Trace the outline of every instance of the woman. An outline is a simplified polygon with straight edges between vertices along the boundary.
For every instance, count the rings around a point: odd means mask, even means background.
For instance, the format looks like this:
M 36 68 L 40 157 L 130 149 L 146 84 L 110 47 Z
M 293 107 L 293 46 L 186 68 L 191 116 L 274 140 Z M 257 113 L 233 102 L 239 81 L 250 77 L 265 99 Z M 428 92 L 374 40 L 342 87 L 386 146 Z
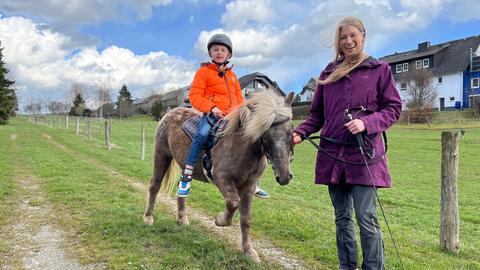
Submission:
M 295 130 L 292 141 L 297 145 L 306 137 L 320 130 L 322 139 L 320 145 L 322 149 L 317 155 L 315 184 L 327 184 L 335 212 L 336 234 L 338 256 L 340 269 L 356 269 L 358 261 L 357 256 L 357 247 L 354 232 L 353 209 L 360 229 L 361 242 L 363 258 L 362 269 L 384 269 L 383 243 L 376 210 L 375 191 L 372 185 L 386 188 L 391 186 L 391 180 L 386 163 L 385 148 L 380 134 L 394 124 L 399 118 L 402 105 L 389 65 L 366 55 L 364 51 L 366 32 L 362 22 L 356 17 L 346 17 L 341 19 L 336 28 L 335 45 L 335 58 L 321 73 L 313 99 L 309 115 Z M 360 133 L 367 143 L 368 162 L 372 175 L 371 181 L 361 155 L 355 135 Z

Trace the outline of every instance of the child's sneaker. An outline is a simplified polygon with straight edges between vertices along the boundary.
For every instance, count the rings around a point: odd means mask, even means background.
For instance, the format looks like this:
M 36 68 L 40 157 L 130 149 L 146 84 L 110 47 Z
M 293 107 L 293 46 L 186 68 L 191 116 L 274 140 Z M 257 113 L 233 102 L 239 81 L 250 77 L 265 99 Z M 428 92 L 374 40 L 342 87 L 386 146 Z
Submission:
M 186 197 L 189 195 L 192 178 L 191 176 L 182 176 L 181 180 L 179 182 L 178 188 L 176 193 L 177 197 Z
M 260 198 L 268 198 L 270 197 L 269 193 L 259 188 L 259 187 L 257 184 L 255 191 L 255 196 L 259 197 Z

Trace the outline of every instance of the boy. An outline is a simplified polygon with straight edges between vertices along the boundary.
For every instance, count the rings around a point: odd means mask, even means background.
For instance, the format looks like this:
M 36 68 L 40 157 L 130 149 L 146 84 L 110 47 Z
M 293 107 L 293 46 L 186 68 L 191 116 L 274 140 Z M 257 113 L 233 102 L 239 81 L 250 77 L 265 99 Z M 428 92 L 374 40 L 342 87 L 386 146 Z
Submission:
M 185 168 L 178 186 L 177 197 L 185 197 L 189 195 L 191 184 L 193 169 L 199 159 L 203 147 L 207 141 L 209 132 L 212 127 L 210 123 L 214 123 L 219 119 L 226 115 L 244 103 L 240 85 L 236 76 L 231 67 L 226 67 L 233 52 L 233 46 L 229 37 L 224 34 L 215 34 L 209 40 L 207 44 L 207 49 L 212 63 L 203 63 L 196 73 L 190 89 L 189 97 L 192 107 L 203 113 L 198 128 L 197 134 L 192 143 L 188 152 L 186 162 Z M 269 194 L 258 188 L 257 194 L 265 194 L 267 198 Z

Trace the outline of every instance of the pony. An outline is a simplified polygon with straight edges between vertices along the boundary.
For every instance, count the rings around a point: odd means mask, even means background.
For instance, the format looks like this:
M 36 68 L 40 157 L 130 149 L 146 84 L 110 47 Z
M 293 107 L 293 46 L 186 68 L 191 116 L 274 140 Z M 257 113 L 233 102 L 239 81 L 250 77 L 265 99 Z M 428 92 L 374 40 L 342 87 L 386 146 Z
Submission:
M 240 106 L 226 116 L 228 122 L 217 143 L 211 150 L 212 164 L 212 180 L 224 197 L 226 209 L 215 217 L 216 226 L 227 226 L 231 225 L 234 212 L 239 208 L 241 231 L 241 248 L 243 253 L 255 261 L 261 262 L 257 252 L 253 249 L 250 241 L 249 232 L 252 221 L 251 207 L 256 184 L 266 167 L 268 160 L 272 165 L 276 181 L 281 185 L 287 185 L 292 178 L 290 164 L 293 158 L 293 127 L 291 123 L 292 115 L 291 105 L 293 101 L 293 93 L 289 93 L 285 98 L 278 96 L 270 90 L 254 93 Z M 179 179 L 179 173 L 178 166 L 184 167 L 187 153 L 191 141 L 181 128 L 183 122 L 188 119 L 197 115 L 192 109 L 184 108 L 176 108 L 167 113 L 158 124 L 155 136 L 153 171 L 149 189 L 146 209 L 144 215 L 144 222 L 149 225 L 153 225 L 153 210 L 157 193 L 167 194 L 174 189 Z M 185 209 L 185 198 L 177 197 L 177 222 L 182 225 L 189 224 Z M 200 161 L 193 170 L 193 179 L 208 182 Z

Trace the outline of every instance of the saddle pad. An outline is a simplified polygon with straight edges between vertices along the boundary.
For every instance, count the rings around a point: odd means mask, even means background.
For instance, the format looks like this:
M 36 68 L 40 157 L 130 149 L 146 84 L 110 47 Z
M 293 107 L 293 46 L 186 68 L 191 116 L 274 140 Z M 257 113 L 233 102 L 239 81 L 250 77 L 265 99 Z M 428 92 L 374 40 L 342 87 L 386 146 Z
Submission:
M 197 133 L 197 131 L 201 116 L 195 116 L 188 119 L 182 124 L 182 128 L 183 130 L 192 141 L 195 137 Z M 206 145 L 211 145 L 212 148 L 217 143 L 221 136 L 221 133 L 225 128 L 228 121 L 224 119 L 220 119 L 222 120 L 217 121 L 211 129 L 209 133 L 209 140 L 211 140 L 211 143 Z

